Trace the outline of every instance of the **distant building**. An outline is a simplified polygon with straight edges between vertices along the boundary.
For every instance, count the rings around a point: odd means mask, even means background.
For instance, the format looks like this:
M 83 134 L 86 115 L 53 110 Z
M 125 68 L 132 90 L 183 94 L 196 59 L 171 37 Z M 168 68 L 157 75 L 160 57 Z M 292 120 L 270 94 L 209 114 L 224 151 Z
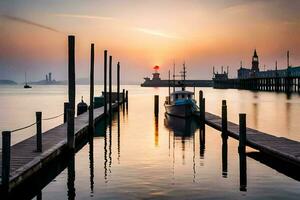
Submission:
M 252 65 L 251 69 L 246 68 L 241 65 L 241 66 L 237 71 L 238 79 L 257 78 L 276 77 L 276 76 L 281 77 L 292 76 L 290 77 L 300 76 L 300 66 L 295 67 L 291 67 L 289 64 L 289 51 L 287 54 L 287 63 L 288 67 L 286 69 L 282 69 L 278 70 L 277 67 L 277 63 L 275 69 L 276 70 L 272 70 L 260 71 L 259 66 L 259 60 L 256 49 L 254 50 L 254 54 L 252 58 Z
M 230 67 L 227 67 L 227 72 L 223 70 L 223 66 L 222 65 L 221 72 L 222 73 L 217 72 L 219 71 L 215 72 L 215 68 L 213 66 L 213 78 L 211 79 L 216 80 L 227 80 L 228 78 L 228 68 Z

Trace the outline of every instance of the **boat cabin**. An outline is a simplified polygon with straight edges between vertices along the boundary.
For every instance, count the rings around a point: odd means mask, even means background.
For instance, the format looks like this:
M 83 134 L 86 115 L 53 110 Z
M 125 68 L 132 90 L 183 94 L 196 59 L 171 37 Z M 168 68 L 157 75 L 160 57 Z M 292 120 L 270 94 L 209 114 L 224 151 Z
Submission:
M 175 102 L 179 100 L 192 100 L 194 97 L 194 93 L 189 91 L 176 91 L 170 94 L 170 100 L 171 104 L 173 102 Z M 168 100 L 169 97 L 167 97 L 166 102 L 169 102 L 169 98 Z

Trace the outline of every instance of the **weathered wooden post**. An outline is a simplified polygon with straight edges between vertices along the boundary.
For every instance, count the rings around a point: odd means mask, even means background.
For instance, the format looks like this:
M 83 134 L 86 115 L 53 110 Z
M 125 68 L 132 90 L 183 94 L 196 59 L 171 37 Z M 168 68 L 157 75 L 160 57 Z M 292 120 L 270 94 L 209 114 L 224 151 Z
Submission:
M 72 108 L 68 108 L 67 111 L 67 142 L 68 146 L 70 149 L 74 149 L 75 147 L 75 142 L 74 125 L 74 115 L 75 113 L 73 109 Z
M 118 107 L 120 103 L 120 62 L 118 62 L 117 65 L 117 97 Z
M 109 56 L 109 112 L 110 118 L 111 120 L 112 112 L 112 56 Z
M 240 190 L 242 191 L 246 191 L 247 179 L 246 159 L 246 114 L 242 113 L 243 114 L 239 114 L 239 145 L 238 150 L 239 154 L 240 170 Z
M 71 35 L 68 38 L 68 87 L 70 108 L 75 109 L 75 36 Z
M 204 126 L 205 122 L 205 98 L 203 98 L 201 104 L 200 112 L 201 110 L 200 114 L 201 116 L 200 117 L 203 124 Z
M 36 151 L 38 152 L 42 152 L 42 112 L 36 112 Z
M 125 89 L 123 89 L 122 94 L 122 102 L 124 105 L 125 99 Z
M 68 146 L 71 150 L 75 148 L 74 127 L 75 106 L 75 36 L 72 35 L 68 37 L 68 75 L 69 101 L 69 105 L 67 111 L 67 140 Z
M 9 186 L 10 168 L 10 161 L 11 153 L 10 149 L 11 143 L 11 131 L 3 131 L 2 134 L 2 178 L 1 176 L 2 181 L 2 185 L 5 192 L 8 192 Z
M 227 139 L 228 138 L 227 131 L 228 130 L 227 125 L 227 109 L 226 100 L 222 100 L 222 137 L 223 139 Z
M 90 134 L 93 134 L 94 128 L 94 101 L 93 103 L 94 95 L 94 44 L 91 44 L 91 55 L 90 62 L 91 60 L 90 67 L 90 97 L 89 114 L 89 128 Z
M 203 100 L 203 92 L 201 89 L 199 92 L 199 104 L 200 114 L 199 112 L 200 116 L 200 121 L 202 121 L 202 119 L 203 113 L 202 115 L 203 110 L 202 106 Z
M 246 114 L 244 113 L 240 113 L 239 116 L 239 148 L 238 146 L 239 150 L 239 153 L 245 153 L 246 137 Z
M 69 104 L 69 102 L 64 102 L 64 113 L 63 122 L 66 123 L 67 121 L 67 111 Z
M 228 157 L 228 146 L 227 141 L 228 137 L 227 130 L 228 130 L 227 125 L 227 109 L 226 100 L 222 100 L 222 136 L 221 134 L 222 138 L 222 173 L 223 177 L 227 177 L 227 169 L 228 163 L 227 165 Z
M 154 109 L 155 117 L 158 117 L 159 111 L 159 95 L 155 95 L 154 98 Z
M 128 104 L 128 90 L 126 90 L 126 98 L 125 96 L 127 104 Z
M 104 115 L 108 114 L 107 113 L 107 50 L 105 50 L 104 53 Z

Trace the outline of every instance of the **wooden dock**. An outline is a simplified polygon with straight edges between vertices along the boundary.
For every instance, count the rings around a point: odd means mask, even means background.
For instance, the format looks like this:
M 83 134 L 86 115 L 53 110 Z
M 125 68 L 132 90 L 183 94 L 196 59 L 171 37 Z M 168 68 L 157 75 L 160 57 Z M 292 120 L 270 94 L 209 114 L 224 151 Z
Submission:
M 43 151 L 38 153 L 36 150 L 36 136 L 33 136 L 21 142 L 11 146 L 10 172 L 9 185 L 9 190 L 11 190 L 23 182 L 32 175 L 39 170 L 44 167 L 52 160 L 58 156 L 68 151 L 67 138 L 67 122 L 47 131 L 42 134 L 43 142 L 42 141 Z M 79 143 L 80 139 L 88 136 L 89 132 L 88 130 L 89 126 L 89 113 L 85 112 L 75 118 L 75 144 Z M 101 107 L 94 110 L 94 122 L 98 122 L 100 119 L 104 117 L 104 107 Z M 112 103 L 112 109 L 116 109 L 118 107 L 118 103 Z M 0 176 L 2 173 L 2 159 L 0 156 Z
M 300 142 L 295 141 L 282 137 L 277 137 L 270 134 L 261 132 L 257 130 L 249 128 L 246 128 L 246 145 L 261 152 L 272 156 L 295 165 L 300 166 Z M 210 126 L 217 130 L 222 131 L 222 118 L 216 115 L 206 112 L 205 113 L 205 123 Z M 227 124 L 227 135 L 238 140 L 239 140 L 239 125 L 228 121 Z M 200 118 L 200 113 L 195 113 L 196 117 Z

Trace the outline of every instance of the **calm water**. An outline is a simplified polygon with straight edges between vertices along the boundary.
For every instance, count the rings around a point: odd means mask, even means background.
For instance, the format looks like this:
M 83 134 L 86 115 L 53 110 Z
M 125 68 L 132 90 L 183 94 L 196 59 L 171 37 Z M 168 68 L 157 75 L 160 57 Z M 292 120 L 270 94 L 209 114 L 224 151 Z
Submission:
M 247 156 L 247 184 L 246 191 L 240 191 L 239 156 L 237 152 L 238 142 L 232 139 L 228 139 L 228 170 L 226 174 L 222 170 L 222 141 L 219 132 L 209 127 L 205 128 L 205 148 L 200 144 L 199 133 L 199 126 L 197 122 L 186 123 L 165 117 L 163 105 L 164 98 L 167 94 L 167 88 L 142 88 L 138 86 L 125 86 L 129 91 L 129 102 L 128 109 L 121 109 L 119 120 L 117 114 L 114 115 L 111 129 L 107 128 L 107 136 L 103 132 L 103 125 L 97 125 L 94 140 L 87 144 L 76 154 L 74 166 L 65 168 L 59 175 L 42 189 L 42 199 L 72 199 L 75 195 L 75 199 L 162 199 L 259 199 L 298 199 L 300 192 L 300 182 L 299 182 L 252 158 Z M 238 122 L 238 112 L 246 112 L 248 126 L 277 135 L 300 141 L 300 125 L 297 120 L 300 112 L 300 98 L 297 94 L 288 97 L 284 94 L 267 93 L 261 92 L 257 93 L 235 90 L 215 90 L 211 88 L 203 88 L 206 100 L 207 110 L 213 113 L 220 114 L 221 99 L 227 99 L 229 120 Z M 43 111 L 44 118 L 62 114 L 63 102 L 67 100 L 66 93 L 68 89 L 64 86 L 36 86 L 29 91 L 15 86 L 6 87 L 0 86 L 0 130 L 17 128 L 33 122 L 35 118 L 34 111 Z M 153 94 L 160 94 L 160 116 L 155 120 L 153 113 Z M 14 143 L 34 134 L 34 128 L 15 133 L 12 138 Z M 77 86 L 77 93 L 78 101 L 82 95 L 88 100 L 88 86 Z M 48 129 L 63 121 L 62 118 L 51 121 L 43 122 L 43 131 Z M 101 86 L 97 86 L 95 91 L 96 95 L 100 93 Z M 251 148 L 246 152 L 255 152 Z

